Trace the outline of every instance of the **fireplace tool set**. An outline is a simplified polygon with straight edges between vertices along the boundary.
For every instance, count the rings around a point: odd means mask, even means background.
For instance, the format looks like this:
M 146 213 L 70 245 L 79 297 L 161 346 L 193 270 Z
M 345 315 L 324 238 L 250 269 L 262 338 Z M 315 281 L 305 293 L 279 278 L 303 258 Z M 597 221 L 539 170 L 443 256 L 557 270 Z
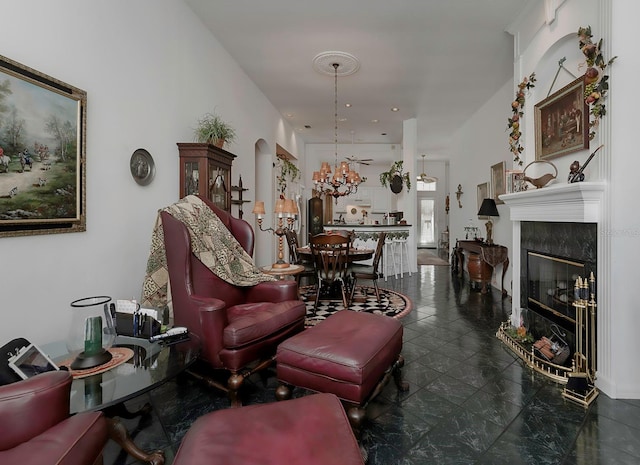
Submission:
M 576 310 L 576 346 L 573 363 L 573 372 L 569 373 L 566 385 L 562 393 L 563 397 L 579 403 L 585 407 L 589 406 L 598 395 L 598 391 L 594 384 L 596 373 L 596 302 L 595 298 L 596 282 L 592 272 L 588 278 L 577 277 L 574 289 L 574 300 L 573 305 Z

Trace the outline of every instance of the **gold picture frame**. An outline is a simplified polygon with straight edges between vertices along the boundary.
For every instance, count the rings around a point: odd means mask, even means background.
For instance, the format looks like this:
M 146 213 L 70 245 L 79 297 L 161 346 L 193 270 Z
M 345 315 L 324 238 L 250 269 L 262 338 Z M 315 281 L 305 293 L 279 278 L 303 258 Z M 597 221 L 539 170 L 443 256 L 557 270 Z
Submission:
M 496 204 L 503 204 L 504 202 L 500 200 L 498 196 L 506 193 L 506 180 L 505 176 L 506 164 L 504 161 L 491 166 L 491 175 L 492 197 L 495 200 Z
M 489 198 L 490 194 L 490 186 L 489 182 L 485 182 L 477 185 L 477 208 L 476 212 L 479 212 L 484 199 Z M 487 218 L 482 216 L 478 216 L 478 218 Z
M 77 232 L 86 231 L 86 112 L 87 96 L 86 92 L 26 66 L 0 55 L 0 155 L 0 237 Z
M 561 89 L 535 105 L 535 126 L 536 160 L 550 160 L 570 153 L 589 148 L 589 109 L 584 99 L 584 76 L 578 78 Z

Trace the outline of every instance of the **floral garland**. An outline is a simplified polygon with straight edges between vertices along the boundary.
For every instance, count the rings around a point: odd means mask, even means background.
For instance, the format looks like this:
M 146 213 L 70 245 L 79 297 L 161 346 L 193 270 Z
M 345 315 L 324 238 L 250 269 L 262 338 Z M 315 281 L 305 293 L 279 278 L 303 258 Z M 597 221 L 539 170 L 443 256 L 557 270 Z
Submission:
M 585 28 L 580 27 L 578 31 L 579 42 L 579 46 L 586 58 L 586 63 L 588 67 L 584 74 L 585 84 L 585 103 L 590 106 L 590 126 L 589 139 L 592 140 L 595 136 L 595 130 L 598 126 L 601 117 L 606 115 L 606 110 L 603 102 L 609 89 L 608 76 L 604 74 L 605 68 L 612 63 L 618 57 L 614 57 L 607 62 L 605 62 L 601 49 L 602 45 L 602 38 L 595 45 L 592 40 L 591 26 Z
M 523 110 L 525 102 L 525 90 L 535 87 L 534 83 L 536 82 L 535 73 L 532 73 L 529 77 L 525 77 L 518 87 L 515 100 L 511 103 L 512 115 L 508 120 L 508 129 L 510 130 L 509 141 L 510 150 L 514 156 L 514 162 L 521 166 L 523 163 L 520 156 L 524 149 L 520 144 L 521 131 L 520 130 L 520 118 L 525 115 Z

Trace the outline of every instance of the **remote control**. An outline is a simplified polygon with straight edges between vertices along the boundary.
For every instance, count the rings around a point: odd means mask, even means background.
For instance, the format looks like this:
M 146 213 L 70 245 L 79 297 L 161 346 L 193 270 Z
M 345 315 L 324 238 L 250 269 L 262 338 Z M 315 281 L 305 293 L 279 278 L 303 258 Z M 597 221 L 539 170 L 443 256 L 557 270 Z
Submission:
M 188 331 L 187 327 L 175 327 L 168 330 L 164 333 L 150 337 L 149 340 L 150 342 L 154 342 L 172 338 L 177 338 L 181 336 L 187 335 Z

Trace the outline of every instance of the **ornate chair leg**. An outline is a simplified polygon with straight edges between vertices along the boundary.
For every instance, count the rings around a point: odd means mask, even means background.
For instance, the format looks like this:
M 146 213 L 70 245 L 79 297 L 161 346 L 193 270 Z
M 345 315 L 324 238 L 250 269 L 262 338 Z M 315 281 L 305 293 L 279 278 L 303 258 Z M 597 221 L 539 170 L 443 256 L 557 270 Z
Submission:
M 352 286 L 350 296 L 350 302 L 353 302 L 356 287 L 357 279 L 354 275 L 351 285 L 352 283 Z
M 287 400 L 291 398 L 292 394 L 292 386 L 291 386 L 287 384 L 280 384 L 277 388 L 275 393 L 277 401 Z
M 346 412 L 353 430 L 354 434 L 359 441 L 361 438 L 361 427 L 363 423 L 366 416 L 366 408 L 356 405 L 348 408 Z
M 228 380 L 227 384 L 228 390 L 228 395 L 231 402 L 231 407 L 233 408 L 243 406 L 239 398 L 239 391 L 244 381 L 244 375 L 237 373 L 233 373 Z
M 164 465 L 165 461 L 164 452 L 161 450 L 152 451 L 148 453 L 138 448 L 131 438 L 124 425 L 117 419 L 107 417 L 107 421 L 109 437 L 119 445 L 132 457 L 139 461 L 147 463 L 151 465 Z
M 410 388 L 409 383 L 403 380 L 402 377 L 401 369 L 404 365 L 404 357 L 400 354 L 394 366 L 392 371 L 393 373 L 394 381 L 398 390 L 402 392 L 407 392 Z
M 380 297 L 380 293 L 377 281 L 377 278 L 374 278 L 373 281 L 376 297 L 378 303 L 380 303 L 381 299 Z

